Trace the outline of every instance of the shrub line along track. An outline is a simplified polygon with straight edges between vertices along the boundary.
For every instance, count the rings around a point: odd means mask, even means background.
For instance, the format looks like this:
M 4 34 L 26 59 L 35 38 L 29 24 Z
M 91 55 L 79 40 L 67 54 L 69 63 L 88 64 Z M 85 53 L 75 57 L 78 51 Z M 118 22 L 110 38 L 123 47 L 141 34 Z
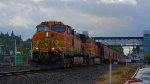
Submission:
M 89 65 L 85 66 L 73 67 L 65 68 L 61 68 L 47 69 L 43 69 L 29 70 L 16 71 L 8 72 L 4 72 L 0 73 L 0 80 L 4 78 L 11 77 L 12 76 L 16 76 L 30 74 L 34 74 L 46 71 L 54 72 L 58 72 L 69 71 L 81 69 L 95 67 L 93 66 L 97 66 L 99 65 L 94 65 L 90 66 L 92 65 Z

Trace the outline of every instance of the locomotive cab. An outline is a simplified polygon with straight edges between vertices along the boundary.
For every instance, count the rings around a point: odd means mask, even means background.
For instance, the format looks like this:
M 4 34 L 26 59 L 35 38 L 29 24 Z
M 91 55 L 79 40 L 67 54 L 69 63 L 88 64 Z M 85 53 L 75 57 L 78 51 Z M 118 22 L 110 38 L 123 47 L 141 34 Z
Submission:
M 36 26 L 37 30 L 35 34 L 33 36 L 33 57 L 32 62 L 38 63 L 43 66 L 44 65 L 48 64 L 47 66 L 51 67 L 51 65 L 59 65 L 64 67 L 64 65 L 65 63 L 65 66 L 69 66 L 70 61 L 71 63 L 70 57 L 74 55 L 74 29 L 71 27 L 67 25 L 65 25 L 61 22 L 53 21 L 49 21 L 47 22 L 43 22 L 40 24 Z

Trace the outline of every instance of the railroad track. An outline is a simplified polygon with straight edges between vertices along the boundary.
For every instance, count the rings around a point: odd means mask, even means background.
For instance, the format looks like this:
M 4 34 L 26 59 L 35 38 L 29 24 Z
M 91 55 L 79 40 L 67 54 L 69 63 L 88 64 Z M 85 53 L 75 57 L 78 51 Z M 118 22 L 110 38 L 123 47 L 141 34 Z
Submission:
M 33 74 L 38 72 L 42 70 L 26 70 L 24 71 L 16 71 L 8 72 L 4 72 L 0 73 L 0 78 L 8 77 L 13 76 L 23 75 L 28 74 Z
M 82 69 L 89 68 L 96 66 L 98 65 L 94 65 L 92 66 L 87 66 L 75 67 L 67 68 L 63 68 L 49 69 L 42 69 L 32 70 L 28 70 L 16 71 L 8 72 L 4 72 L 0 73 L 0 80 L 2 78 L 6 78 L 12 76 L 16 76 L 29 74 L 33 74 L 45 72 L 49 72 L 53 73 L 56 72 L 60 72 L 69 71 Z

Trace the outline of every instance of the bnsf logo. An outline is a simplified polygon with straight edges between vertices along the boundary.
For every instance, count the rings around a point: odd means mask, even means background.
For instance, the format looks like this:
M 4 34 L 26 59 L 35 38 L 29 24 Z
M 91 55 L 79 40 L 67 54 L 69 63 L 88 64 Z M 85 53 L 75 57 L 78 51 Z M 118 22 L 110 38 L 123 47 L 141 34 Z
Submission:
M 64 41 L 62 40 L 53 40 L 46 38 L 44 39 L 39 40 L 35 40 L 34 39 L 33 44 L 38 45 L 40 44 L 43 45 L 47 46 L 60 44 L 64 44 Z

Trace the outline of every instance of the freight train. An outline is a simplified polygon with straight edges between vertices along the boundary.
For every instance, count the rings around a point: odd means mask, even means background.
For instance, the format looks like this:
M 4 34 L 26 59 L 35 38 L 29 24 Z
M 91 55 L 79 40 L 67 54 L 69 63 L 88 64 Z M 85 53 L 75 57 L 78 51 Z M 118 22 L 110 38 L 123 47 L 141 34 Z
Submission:
M 32 66 L 33 65 L 40 67 L 49 68 L 69 67 L 77 66 L 90 65 L 96 64 L 107 63 L 106 60 L 108 60 L 109 53 L 110 54 L 112 54 L 114 60 L 117 60 L 119 56 L 122 57 L 124 57 L 124 55 L 119 53 L 100 43 L 98 43 L 90 37 L 87 35 L 76 33 L 74 29 L 70 26 L 58 21 L 45 21 L 47 22 L 42 22 L 38 25 L 36 27 L 37 31 L 36 32 L 33 36 L 33 56 L 31 59 Z

